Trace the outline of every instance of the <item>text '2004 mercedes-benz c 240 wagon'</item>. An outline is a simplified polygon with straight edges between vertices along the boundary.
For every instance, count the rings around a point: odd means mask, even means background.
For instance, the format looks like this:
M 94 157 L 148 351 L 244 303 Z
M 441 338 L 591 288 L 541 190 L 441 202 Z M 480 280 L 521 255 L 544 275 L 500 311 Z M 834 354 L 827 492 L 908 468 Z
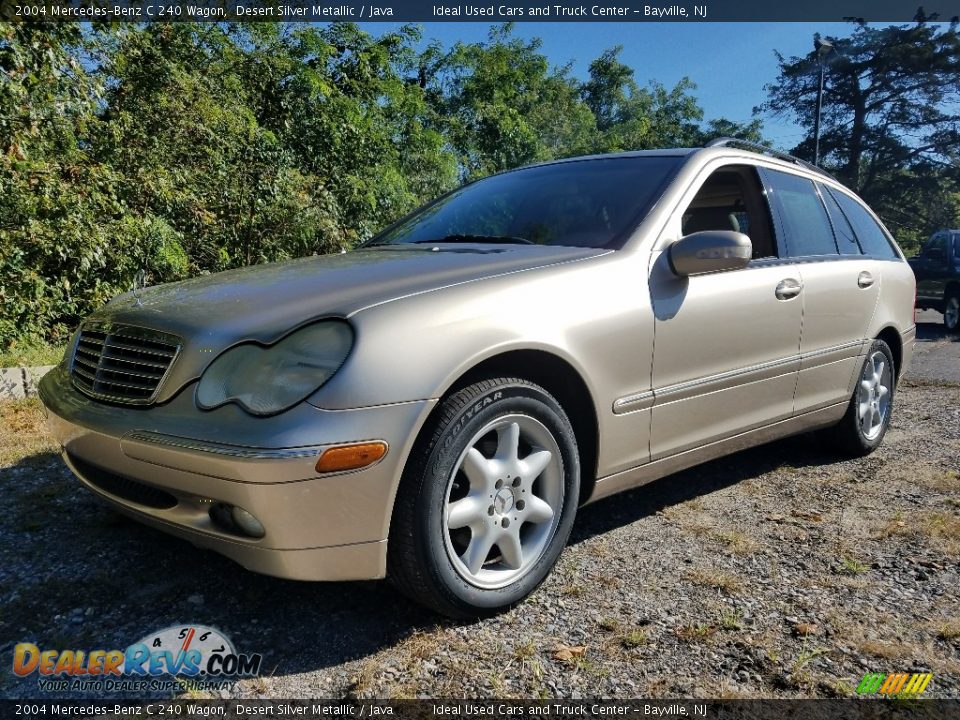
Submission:
M 827 175 L 788 157 L 723 140 L 703 149 L 656 151 L 569 159 L 502 173 L 457 189 L 398 222 L 353 252 L 231 271 L 118 296 L 82 324 L 62 364 L 43 378 L 39 391 L 69 467 L 91 491 L 136 519 L 228 556 L 253 571 L 305 580 L 392 579 L 405 593 L 447 615 L 477 616 L 510 606 L 528 595 L 549 574 L 568 538 L 578 506 L 735 450 L 798 432 L 822 428 L 848 454 L 867 454 L 880 443 L 889 424 L 897 381 L 913 355 L 915 278 L 889 234 L 864 203 Z

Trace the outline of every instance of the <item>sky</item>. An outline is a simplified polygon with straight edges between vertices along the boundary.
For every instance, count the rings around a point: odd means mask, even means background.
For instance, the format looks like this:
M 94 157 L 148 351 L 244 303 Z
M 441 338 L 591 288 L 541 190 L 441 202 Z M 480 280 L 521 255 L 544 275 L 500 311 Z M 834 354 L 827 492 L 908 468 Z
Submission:
M 775 82 L 778 68 L 774 50 L 786 56 L 805 55 L 813 49 L 813 34 L 845 36 L 854 28 L 846 23 L 553 23 L 517 22 L 514 32 L 519 38 L 542 38 L 542 50 L 552 64 L 560 67 L 571 61 L 573 74 L 580 78 L 586 77 L 590 62 L 610 46 L 623 45 L 621 59 L 635 70 L 635 78 L 642 85 L 655 79 L 670 88 L 685 76 L 697 84 L 695 94 L 707 120 L 717 117 L 738 121 L 750 121 L 753 109 L 766 99 L 764 85 Z M 423 23 L 424 44 L 437 39 L 447 47 L 458 41 L 471 42 L 486 40 L 489 24 L 478 23 Z M 803 138 L 802 129 L 788 120 L 763 117 L 765 137 L 777 148 L 789 150 Z M 362 23 L 363 28 L 375 36 L 396 28 L 400 24 Z

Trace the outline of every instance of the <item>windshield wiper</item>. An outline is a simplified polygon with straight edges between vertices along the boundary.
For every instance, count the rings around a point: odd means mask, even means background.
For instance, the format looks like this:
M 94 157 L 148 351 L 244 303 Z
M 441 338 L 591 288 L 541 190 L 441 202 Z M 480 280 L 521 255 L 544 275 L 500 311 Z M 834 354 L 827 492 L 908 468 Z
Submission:
M 421 240 L 413 241 L 412 244 L 453 243 L 489 243 L 512 244 L 537 244 L 532 241 L 522 237 L 472 234 L 451 234 L 438 239 Z

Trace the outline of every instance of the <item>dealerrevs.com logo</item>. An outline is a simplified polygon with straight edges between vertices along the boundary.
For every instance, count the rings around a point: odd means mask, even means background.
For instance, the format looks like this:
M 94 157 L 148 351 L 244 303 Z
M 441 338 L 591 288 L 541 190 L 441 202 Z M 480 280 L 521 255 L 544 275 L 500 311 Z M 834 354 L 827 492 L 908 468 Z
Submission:
M 13 672 L 22 679 L 36 674 L 39 688 L 45 691 L 164 691 L 186 686 L 197 690 L 228 687 L 240 678 L 258 676 L 262 662 L 262 655 L 258 653 L 243 654 L 237 652 L 232 642 L 221 631 L 198 625 L 188 626 L 175 626 L 150 634 L 123 650 L 115 649 L 73 650 L 43 649 L 32 643 L 20 643 L 14 647 Z

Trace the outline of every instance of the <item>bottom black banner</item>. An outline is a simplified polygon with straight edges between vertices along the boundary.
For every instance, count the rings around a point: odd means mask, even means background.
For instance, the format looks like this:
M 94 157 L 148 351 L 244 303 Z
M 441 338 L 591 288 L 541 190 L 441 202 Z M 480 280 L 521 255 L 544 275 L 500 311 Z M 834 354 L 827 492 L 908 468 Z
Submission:
M 533 701 L 501 700 L 462 701 L 458 700 L 347 701 L 343 700 L 240 700 L 98 701 L 0 700 L 0 718 L 164 718 L 181 717 L 246 719 L 275 718 L 407 718 L 411 719 L 458 718 L 573 718 L 577 717 L 626 718 L 700 718 L 759 720 L 819 720 L 867 720 L 891 718 L 918 718 L 934 720 L 960 720 L 960 700 L 890 699 L 829 700 L 624 700 Z

